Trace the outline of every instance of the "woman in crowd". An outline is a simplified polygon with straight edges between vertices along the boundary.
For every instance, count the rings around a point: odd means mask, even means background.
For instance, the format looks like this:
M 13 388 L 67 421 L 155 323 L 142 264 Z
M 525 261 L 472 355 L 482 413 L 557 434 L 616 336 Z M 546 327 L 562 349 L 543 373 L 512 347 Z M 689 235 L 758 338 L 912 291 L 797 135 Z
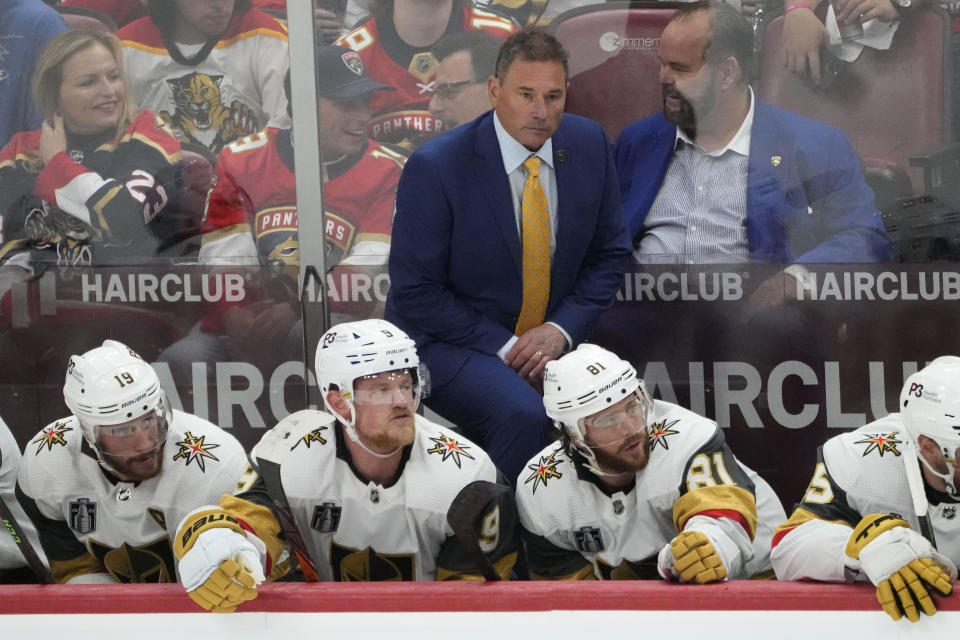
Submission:
M 69 30 L 52 38 L 37 61 L 32 87 L 35 101 L 44 118 L 41 129 L 17 134 L 0 153 L 0 262 L 27 267 L 52 260 L 61 265 L 103 264 L 153 255 L 166 234 L 169 217 L 163 214 L 176 194 L 177 167 L 180 159 L 180 145 L 165 125 L 150 111 L 133 114 L 122 63 L 122 52 L 119 40 L 111 34 Z

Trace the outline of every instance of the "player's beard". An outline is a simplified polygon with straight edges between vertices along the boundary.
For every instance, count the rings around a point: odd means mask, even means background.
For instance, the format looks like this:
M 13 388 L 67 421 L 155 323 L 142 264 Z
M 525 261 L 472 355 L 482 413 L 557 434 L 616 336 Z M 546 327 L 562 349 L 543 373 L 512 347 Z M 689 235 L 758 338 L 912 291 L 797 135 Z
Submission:
M 613 474 L 628 473 L 636 473 L 645 468 L 649 460 L 650 446 L 650 441 L 647 431 L 644 429 L 629 436 L 619 443 L 615 451 L 608 451 L 612 447 L 592 448 L 598 465 L 602 471 Z
M 158 446 L 150 451 L 135 456 L 125 457 L 120 457 L 104 454 L 104 459 L 110 470 L 123 480 L 130 482 L 141 482 L 151 479 L 161 472 L 165 442 L 161 442 Z
M 365 437 L 371 449 L 383 453 L 390 452 L 412 443 L 414 439 L 415 431 L 414 426 L 415 422 L 414 413 L 406 409 L 397 409 L 391 416 L 385 428 Z

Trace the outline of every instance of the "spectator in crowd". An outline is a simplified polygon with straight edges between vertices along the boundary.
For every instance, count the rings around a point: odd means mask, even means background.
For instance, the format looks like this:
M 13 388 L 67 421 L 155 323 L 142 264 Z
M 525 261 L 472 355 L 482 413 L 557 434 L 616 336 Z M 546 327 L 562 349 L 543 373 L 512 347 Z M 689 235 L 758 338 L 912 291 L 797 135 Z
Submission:
M 159 360 L 169 362 L 176 381 L 187 383 L 193 362 L 214 362 L 246 356 L 268 371 L 284 360 L 302 358 L 302 331 L 299 323 L 297 278 L 299 261 L 297 208 L 292 141 L 294 131 L 269 127 L 259 133 L 233 142 L 219 156 L 215 184 L 208 202 L 200 263 L 214 265 L 263 265 L 272 267 L 258 295 L 240 304 L 225 304 L 212 310 L 188 336 L 161 353 Z M 328 45 L 317 49 L 320 139 L 324 162 L 324 199 L 327 264 L 355 268 L 386 266 L 389 249 L 396 188 L 406 157 L 395 150 L 366 138 L 365 133 L 371 117 L 370 104 L 376 92 L 394 89 L 371 80 L 358 53 L 343 47 Z M 355 312 L 350 303 L 334 306 L 335 316 Z M 376 310 L 364 306 L 366 314 Z
M 531 577 L 542 579 L 650 579 L 659 575 L 666 580 L 698 584 L 770 574 L 770 543 L 774 528 L 787 518 L 779 500 L 765 480 L 736 460 L 717 424 L 677 405 L 650 397 L 632 365 L 595 344 L 581 344 L 577 349 L 547 364 L 544 385 L 544 406 L 562 436 L 531 459 L 517 480 L 517 503 Z
M 0 147 L 5 146 L 15 133 L 39 128 L 43 118 L 34 103 L 30 89 L 30 82 L 34 75 L 34 63 L 51 37 L 65 30 L 65 24 L 58 14 L 41 0 L 4 0 L 0 5 Z
M 481 565 L 501 578 L 508 577 L 517 557 L 514 498 L 486 453 L 467 439 L 415 414 L 426 383 L 413 340 L 388 322 L 373 319 L 333 326 L 320 340 L 316 354 L 316 373 L 327 411 L 303 410 L 288 417 L 263 436 L 250 455 L 261 473 L 250 491 L 188 515 L 176 540 L 182 583 L 194 600 L 208 611 L 228 611 L 256 596 L 256 587 L 265 577 L 281 578 L 284 541 L 292 545 L 305 577 L 326 581 L 483 580 Z M 294 521 L 281 533 L 281 520 L 276 514 L 279 497 L 288 505 Z M 449 521 L 461 523 L 475 545 L 477 559 L 461 539 L 460 526 Z
M 661 35 L 658 53 L 661 60 L 660 79 L 663 91 L 663 111 L 627 127 L 618 138 L 615 154 L 625 214 L 635 245 L 635 257 L 642 262 L 773 262 L 787 264 L 885 261 L 892 256 L 891 246 L 874 206 L 874 195 L 863 179 L 858 159 L 841 131 L 782 110 L 757 99 L 749 85 L 751 31 L 742 16 L 729 5 L 701 1 L 680 7 Z
M 813 476 L 803 498 L 789 519 L 775 531 L 771 561 L 780 580 L 818 580 L 835 582 L 870 581 L 877 589 L 877 598 L 883 610 L 896 621 L 905 615 L 912 622 L 919 620 L 921 612 L 931 616 L 937 611 L 933 594 L 949 595 L 957 576 L 956 564 L 960 561 L 960 524 L 956 517 L 958 503 L 960 440 L 956 417 L 960 411 L 960 357 L 946 356 L 937 358 L 905 381 L 899 398 L 899 413 L 893 413 L 853 431 L 832 437 L 819 448 Z
M 501 48 L 494 77 L 487 82 L 493 111 L 425 145 L 411 156 L 400 179 L 389 266 L 391 283 L 385 316 L 413 336 L 433 377 L 434 392 L 428 405 L 484 447 L 508 478 L 516 478 L 528 458 L 543 446 L 551 429 L 539 391 L 545 364 L 584 339 L 617 291 L 629 253 L 629 241 L 623 221 L 610 147 L 599 124 L 563 112 L 568 75 L 565 50 L 553 36 L 533 29 L 512 35 Z
M 438 62 L 436 78 L 429 104 L 429 111 L 442 121 L 446 130 L 471 121 L 488 111 L 491 107 L 487 90 L 487 79 L 494 74 L 496 61 L 501 41 L 485 31 L 468 31 L 443 37 L 434 47 L 434 54 Z
M 160 114 L 170 125 L 181 140 L 207 147 L 215 153 L 237 138 L 256 132 L 268 124 L 287 123 L 286 104 L 282 86 L 288 64 L 286 28 L 274 18 L 251 8 L 250 0 L 147 0 L 149 15 L 119 30 L 117 34 L 123 43 L 125 61 L 131 81 L 132 94 L 139 104 Z
M 829 44 L 829 36 L 826 28 L 814 12 L 823 0 L 812 0 L 809 2 L 787 3 L 783 26 L 782 51 L 777 55 L 782 55 L 784 65 L 793 72 L 805 77 L 810 77 L 815 84 L 820 82 L 822 48 Z M 845 24 L 863 23 L 874 19 L 889 23 L 905 17 L 918 0 L 847 0 L 836 4 L 836 15 L 838 23 Z M 756 0 L 746 0 L 743 5 L 745 11 L 750 11 L 757 4 Z
M 119 40 L 110 33 L 70 30 L 53 37 L 38 60 L 33 81 L 34 97 L 44 119 L 41 129 L 17 134 L 0 153 L 0 263 L 27 268 L 49 261 L 66 266 L 97 264 L 153 255 L 166 235 L 168 204 L 176 195 L 180 144 L 165 125 L 149 110 L 132 116 Z
M 244 488 L 252 479 L 243 447 L 231 436 L 208 421 L 171 409 L 154 370 L 126 345 L 107 339 L 102 345 L 68 360 L 63 394 L 72 415 L 50 424 L 29 441 L 19 472 L 15 494 L 36 527 L 56 583 L 175 582 L 177 578 L 172 545 L 178 524 L 192 509 Z
M 345 22 L 348 18 L 348 12 L 353 20 L 357 21 L 365 12 L 354 17 L 356 10 L 354 0 L 320 0 L 314 10 L 314 17 L 316 33 L 319 43 L 329 44 L 346 33 Z M 253 0 L 254 7 L 282 19 L 286 24 L 287 0 Z
M 369 134 L 376 140 L 391 143 L 401 143 L 411 149 L 444 130 L 442 121 L 427 111 L 438 67 L 432 48 L 445 35 L 464 31 L 483 30 L 505 39 L 515 28 L 509 19 L 475 7 L 465 0 L 385 0 L 373 6 L 373 15 L 335 43 L 354 49 L 361 55 L 374 80 L 397 87 L 397 92 L 376 96 L 372 106 L 374 116 Z
M 481 8 L 490 9 L 509 17 L 521 26 L 533 26 L 537 24 L 548 5 L 559 0 L 474 0 L 474 4 Z
M 0 499 L 17 521 L 15 527 L 24 542 L 17 543 L 11 535 L 7 535 L 6 530 L 0 532 L 0 584 L 11 583 L 34 582 L 36 578 L 26 566 L 26 561 L 21 549 L 23 544 L 30 544 L 42 559 L 42 553 L 37 543 L 36 530 L 16 500 L 15 493 L 16 478 L 22 455 L 19 446 L 4 421 L 0 418 Z
M 603 0 L 474 0 L 478 6 L 487 7 L 510 17 L 523 26 L 543 25 L 547 24 L 560 14 L 571 9 L 591 5 L 602 4 Z
M 117 27 L 122 27 L 146 15 L 144 3 L 140 0 L 63 0 L 62 5 L 68 7 L 79 7 L 98 11 L 108 16 L 116 23 Z

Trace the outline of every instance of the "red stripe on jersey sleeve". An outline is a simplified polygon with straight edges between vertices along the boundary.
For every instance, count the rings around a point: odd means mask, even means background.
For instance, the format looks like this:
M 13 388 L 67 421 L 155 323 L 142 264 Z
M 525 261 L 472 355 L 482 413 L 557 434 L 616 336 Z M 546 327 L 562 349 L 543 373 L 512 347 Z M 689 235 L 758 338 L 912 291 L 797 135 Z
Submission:
M 751 530 L 745 517 L 739 512 L 735 510 L 721 509 L 709 509 L 691 515 L 691 518 L 698 515 L 714 518 L 726 518 L 738 523 L 752 538 L 754 534 Z M 690 518 L 686 520 L 689 522 Z
M 56 154 L 40 173 L 37 178 L 34 189 L 35 194 L 48 203 L 57 204 L 55 192 L 75 178 L 90 171 L 85 167 L 72 159 L 66 152 L 62 151 Z
M 793 531 L 796 527 L 789 527 L 791 528 L 782 529 L 776 532 L 773 536 L 771 542 L 771 549 L 776 547 L 785 536 L 789 533 Z

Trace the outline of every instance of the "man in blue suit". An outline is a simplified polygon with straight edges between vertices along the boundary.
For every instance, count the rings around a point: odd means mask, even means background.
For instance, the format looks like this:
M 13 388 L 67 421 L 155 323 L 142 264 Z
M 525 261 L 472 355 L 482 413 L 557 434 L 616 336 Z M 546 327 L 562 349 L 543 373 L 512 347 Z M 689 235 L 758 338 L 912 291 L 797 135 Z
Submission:
M 741 15 L 726 4 L 701 1 L 680 8 L 662 33 L 658 50 L 664 110 L 624 129 L 617 142 L 615 155 L 624 207 L 638 262 L 772 262 L 781 264 L 875 262 L 891 259 L 892 249 L 874 205 L 874 195 L 863 179 L 859 161 L 844 135 L 833 127 L 787 112 L 755 98 L 749 84 L 752 49 L 751 31 Z
M 391 281 L 385 316 L 415 339 L 422 359 L 429 366 L 433 388 L 427 404 L 479 443 L 510 480 L 517 478 L 527 460 L 544 445 L 550 429 L 540 394 L 544 365 L 584 339 L 621 284 L 630 244 L 621 211 L 616 175 L 608 141 L 598 123 L 563 113 L 567 81 L 566 53 L 556 39 L 542 31 L 527 30 L 511 36 L 500 49 L 495 76 L 487 81 L 493 111 L 422 146 L 408 161 L 398 187 L 389 269 Z M 525 231 L 534 210 L 550 217 L 538 228 L 548 233 Z M 543 239 L 540 263 L 530 267 L 535 252 L 526 245 L 536 237 Z M 532 277 L 523 278 L 528 268 L 544 276 L 536 287 Z M 540 311 L 531 315 L 537 293 L 542 295 Z M 527 188 L 538 189 L 539 199 L 526 197 Z

